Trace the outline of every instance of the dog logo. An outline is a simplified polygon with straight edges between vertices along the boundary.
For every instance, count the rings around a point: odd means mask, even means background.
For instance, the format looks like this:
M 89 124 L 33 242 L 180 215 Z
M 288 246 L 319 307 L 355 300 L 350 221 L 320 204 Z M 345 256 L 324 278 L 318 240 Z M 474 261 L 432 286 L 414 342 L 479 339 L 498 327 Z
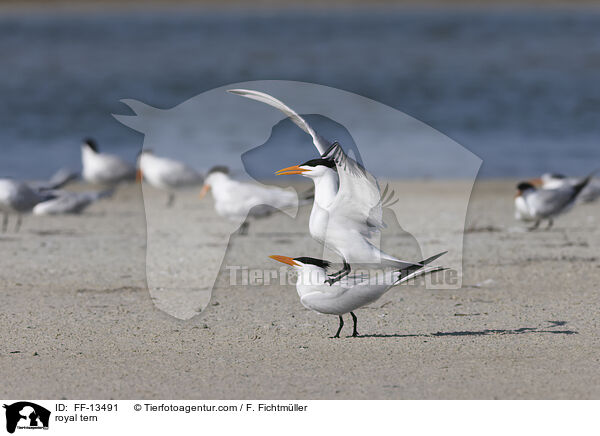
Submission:
M 50 416 L 51 412 L 45 408 L 34 403 L 23 401 L 3 406 L 6 410 L 6 428 L 9 433 L 14 433 L 16 429 L 48 429 Z

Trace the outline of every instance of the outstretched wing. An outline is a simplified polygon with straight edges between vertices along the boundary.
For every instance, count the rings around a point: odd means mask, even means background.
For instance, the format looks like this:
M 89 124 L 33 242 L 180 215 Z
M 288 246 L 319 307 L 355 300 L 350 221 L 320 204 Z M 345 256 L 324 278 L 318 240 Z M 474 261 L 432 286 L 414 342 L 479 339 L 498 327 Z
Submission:
M 393 189 L 389 190 L 389 184 L 386 184 L 386 185 L 382 194 L 381 195 L 381 202 L 382 208 L 388 208 L 399 202 L 399 197 L 398 199 L 395 195 L 395 191 Z
M 384 227 L 382 216 L 382 201 L 385 197 L 381 195 L 378 183 L 374 176 L 368 172 L 365 168 L 345 153 L 337 141 L 323 154 L 323 158 L 335 160 L 339 179 L 339 188 L 335 199 L 328 209 L 330 216 L 343 217 L 346 222 L 366 237 L 371 237 Z M 387 198 L 387 188 L 385 193 Z
M 314 144 L 320 154 L 323 154 L 327 151 L 331 144 L 326 140 L 317 134 L 311 126 L 298 114 L 292 109 L 279 100 L 268 94 L 259 91 L 240 89 L 232 89 L 227 92 L 262 102 L 278 109 L 284 113 L 293 122 L 305 132 L 311 136 Z

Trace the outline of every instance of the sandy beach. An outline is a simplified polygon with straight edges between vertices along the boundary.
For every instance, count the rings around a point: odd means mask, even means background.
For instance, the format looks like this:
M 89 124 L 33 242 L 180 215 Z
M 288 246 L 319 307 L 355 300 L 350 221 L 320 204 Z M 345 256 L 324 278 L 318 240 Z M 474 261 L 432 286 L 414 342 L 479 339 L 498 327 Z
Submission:
M 146 288 L 146 220 L 140 185 L 123 185 L 113 198 L 94 205 L 79 217 L 26 217 L 21 232 L 0 234 L 2 254 L 0 331 L 4 340 L 0 352 L 1 396 L 5 398 L 77 399 L 478 399 L 600 399 L 600 339 L 598 321 L 600 265 L 600 204 L 582 205 L 558 220 L 551 231 L 523 232 L 524 225 L 513 220 L 514 180 L 477 181 L 468 210 L 464 243 L 463 288 L 455 290 L 427 290 L 420 286 L 396 287 L 375 303 L 358 311 L 360 338 L 346 337 L 350 332 L 349 322 L 341 339 L 329 339 L 337 326 L 336 317 L 320 315 L 303 308 L 292 286 L 229 286 L 229 271 L 222 270 L 209 302 L 209 293 L 181 294 L 181 309 L 194 316 L 187 321 L 172 317 L 156 306 L 161 304 Z M 211 259 L 206 243 L 226 244 L 231 227 L 214 213 L 212 199 L 198 200 L 196 191 L 180 194 L 174 207 L 149 221 L 150 232 L 160 232 L 160 222 L 177 220 L 178 238 L 153 238 L 154 250 L 164 250 L 166 260 L 175 258 L 180 243 L 197 257 L 183 259 L 179 271 L 170 270 L 172 276 L 192 280 Z M 304 207 L 295 222 L 282 213 L 253 224 L 247 237 L 234 235 L 223 264 L 278 269 L 263 253 L 299 256 L 318 246 L 305 234 L 308 208 Z M 448 221 L 454 220 L 453 195 L 465 187 L 462 181 L 393 182 L 405 205 L 428 209 L 428 217 L 422 218 L 432 249 L 442 248 Z M 145 190 L 147 204 L 163 202 L 166 194 Z M 154 262 L 153 271 L 161 272 L 161 262 Z

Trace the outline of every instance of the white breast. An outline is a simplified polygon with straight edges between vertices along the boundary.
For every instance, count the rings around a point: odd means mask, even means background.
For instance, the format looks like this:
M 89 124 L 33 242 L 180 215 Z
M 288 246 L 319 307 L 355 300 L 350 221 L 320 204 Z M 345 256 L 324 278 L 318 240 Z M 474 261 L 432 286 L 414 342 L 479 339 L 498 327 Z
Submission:
M 96 153 L 87 146 L 82 146 L 82 165 L 83 169 L 82 173 L 83 179 L 90 183 L 105 184 L 116 183 L 128 179 L 133 179 L 135 175 L 135 168 L 131 165 L 120 158 L 116 156 L 107 154 Z
M 526 200 L 521 194 L 515 198 L 515 219 L 523 221 L 531 221 L 535 219 L 531 212 Z
M 309 221 L 309 230 L 312 237 L 316 240 L 321 243 L 325 242 L 327 230 L 328 220 L 328 214 L 326 210 L 322 208 L 316 203 L 314 202 Z

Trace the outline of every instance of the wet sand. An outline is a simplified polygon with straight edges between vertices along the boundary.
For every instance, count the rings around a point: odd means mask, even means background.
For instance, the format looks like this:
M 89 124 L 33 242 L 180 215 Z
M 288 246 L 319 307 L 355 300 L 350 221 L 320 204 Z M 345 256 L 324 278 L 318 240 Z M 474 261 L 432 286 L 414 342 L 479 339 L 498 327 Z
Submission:
M 79 217 L 26 217 L 21 232 L 1 234 L 2 257 L 0 283 L 2 307 L 0 323 L 3 345 L 0 350 L 1 398 L 75 399 L 236 399 L 240 398 L 301 399 L 600 399 L 600 338 L 598 321 L 600 265 L 600 203 L 578 207 L 557 221 L 553 230 L 528 233 L 513 218 L 514 181 L 479 181 L 475 186 L 467 217 L 461 290 L 426 290 L 422 286 L 396 287 L 375 303 L 358 311 L 360 337 L 352 338 L 349 318 L 341 339 L 329 339 L 337 327 L 337 318 L 313 313 L 302 307 L 292 286 L 229 286 L 229 272 L 222 270 L 211 298 L 180 299 L 192 313 L 204 312 L 188 320 L 176 319 L 158 308 L 146 287 L 146 220 L 139 186 L 122 186 L 114 198 L 94 205 Z M 269 258 L 262 258 L 265 247 L 293 256 L 308 254 L 290 252 L 294 248 L 308 249 L 313 243 L 305 234 L 306 208 L 295 222 L 280 213 L 254 224 L 246 237 L 234 236 L 224 263 L 273 267 Z M 423 224 L 433 248 L 442 247 L 447 223 L 456 219 L 453 207 L 454 194 L 464 188 L 463 182 L 412 182 L 394 183 L 407 207 L 425 208 L 431 212 Z M 180 231 L 192 238 L 209 228 L 213 237 L 226 235 L 230 227 L 214 214 L 211 199 L 199 202 L 195 191 L 180 195 L 171 212 L 180 218 Z M 190 277 L 202 273 L 202 247 L 197 261 L 183 271 Z M 166 194 L 149 191 L 147 201 L 166 201 Z M 164 238 L 165 252 L 177 253 L 177 245 Z

